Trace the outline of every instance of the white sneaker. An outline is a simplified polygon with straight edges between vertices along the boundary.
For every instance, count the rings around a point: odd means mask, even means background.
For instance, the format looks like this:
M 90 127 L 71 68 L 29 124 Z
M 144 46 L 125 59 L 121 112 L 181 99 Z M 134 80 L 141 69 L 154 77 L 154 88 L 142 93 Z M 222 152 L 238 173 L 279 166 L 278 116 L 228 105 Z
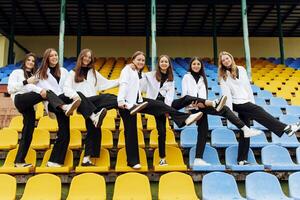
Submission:
M 54 162 L 48 161 L 46 165 L 48 167 L 62 167 L 62 165 Z
M 251 165 L 251 163 L 250 163 L 246 160 L 242 160 L 244 161 L 240 161 L 239 160 L 238 165 L 244 166 L 242 165 Z
M 194 114 L 191 114 L 185 121 L 185 123 L 187 126 L 192 124 L 193 123 L 197 121 L 202 117 L 203 113 L 202 112 L 198 112 Z
M 227 96 L 223 95 L 223 96 L 220 97 L 222 98 L 214 100 L 214 107 L 218 113 L 221 109 L 222 111 L 222 109 L 226 103 L 227 99 Z
M 195 158 L 194 163 L 193 161 L 193 166 L 210 166 L 211 164 L 206 162 L 206 161 L 200 158 Z
M 247 138 L 259 135 L 263 132 L 261 131 L 256 129 L 250 128 L 249 128 L 245 130 L 244 133 L 244 137 Z
M 74 110 L 78 108 L 81 102 L 81 99 L 78 98 L 75 100 L 70 104 L 67 104 L 65 109 L 64 109 L 66 117 L 67 116 L 69 116 L 73 114 Z
M 141 167 L 141 165 L 139 164 L 137 164 L 131 167 L 134 169 L 140 169 Z
M 167 166 L 168 165 L 166 161 L 166 159 L 162 158 L 164 159 L 160 159 L 159 164 L 159 166 Z
M 134 115 L 138 113 L 140 111 L 144 109 L 148 104 L 149 103 L 145 101 L 145 102 L 140 103 L 132 106 L 129 110 L 130 110 L 130 115 Z
M 291 136 L 300 130 L 300 122 L 296 122 L 298 123 L 292 124 L 287 126 L 284 131 L 286 132 L 284 133 L 287 133 L 289 137 Z
M 93 123 L 96 128 L 100 128 L 102 124 L 103 120 L 107 113 L 107 109 L 106 108 L 102 108 L 99 112 L 94 115 L 96 116 L 92 118 Z

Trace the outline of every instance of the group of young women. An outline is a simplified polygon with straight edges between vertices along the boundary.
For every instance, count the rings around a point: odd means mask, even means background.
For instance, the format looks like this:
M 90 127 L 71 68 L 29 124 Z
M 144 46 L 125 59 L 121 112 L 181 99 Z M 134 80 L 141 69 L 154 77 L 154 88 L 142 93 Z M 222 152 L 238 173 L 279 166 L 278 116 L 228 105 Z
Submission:
M 82 114 L 85 119 L 87 129 L 84 156 L 81 166 L 94 166 L 90 157 L 100 157 L 101 131 L 101 125 L 108 109 L 118 109 L 124 124 L 125 140 L 125 145 L 127 156 L 127 165 L 135 169 L 141 168 L 138 149 L 136 116 L 137 112 L 149 114 L 155 116 L 159 137 L 159 147 L 160 165 L 167 165 L 165 149 L 166 131 L 166 120 L 169 115 L 179 128 L 197 122 L 198 132 L 195 165 L 209 165 L 203 158 L 208 128 L 207 114 L 224 116 L 241 130 L 239 139 L 238 164 L 243 165 L 248 164 L 247 159 L 250 137 L 260 134 L 262 132 L 249 128 L 251 119 L 256 120 L 279 136 L 285 133 L 292 135 L 300 129 L 300 123 L 289 125 L 282 123 L 255 104 L 253 95 L 245 69 L 235 64 L 232 55 L 226 52 L 221 52 L 219 59 L 219 79 L 223 97 L 212 101 L 207 100 L 208 88 L 203 62 L 197 56 L 191 59 L 188 72 L 182 79 L 182 97 L 174 100 L 175 90 L 172 63 L 168 55 L 163 55 L 158 58 L 156 70 L 148 73 L 142 73 L 145 63 L 145 54 L 139 51 L 135 52 L 132 57 L 131 63 L 126 65 L 121 72 L 120 78 L 116 80 L 108 80 L 95 70 L 93 52 L 89 49 L 83 49 L 79 54 L 75 68 L 69 72 L 58 64 L 58 55 L 55 49 L 50 48 L 45 51 L 40 67 L 36 66 L 36 56 L 32 53 L 26 55 L 21 68 L 13 71 L 9 78 L 8 85 L 8 90 L 18 110 L 23 116 L 23 123 L 22 136 L 15 161 L 15 167 L 32 167 L 30 163 L 25 163 L 25 158 L 30 145 L 35 123 L 35 115 L 34 106 L 40 102 L 44 102 L 45 108 L 50 117 L 54 113 L 57 119 L 59 128 L 50 158 L 47 164 L 48 167 L 59 167 L 63 165 L 70 138 L 69 117 L 75 109 Z M 98 94 L 98 91 L 112 88 L 119 86 L 118 96 L 111 94 Z M 185 107 L 188 113 L 178 112 Z M 143 98 L 141 93 L 146 92 L 147 98 Z M 238 112 L 238 118 L 233 112 Z

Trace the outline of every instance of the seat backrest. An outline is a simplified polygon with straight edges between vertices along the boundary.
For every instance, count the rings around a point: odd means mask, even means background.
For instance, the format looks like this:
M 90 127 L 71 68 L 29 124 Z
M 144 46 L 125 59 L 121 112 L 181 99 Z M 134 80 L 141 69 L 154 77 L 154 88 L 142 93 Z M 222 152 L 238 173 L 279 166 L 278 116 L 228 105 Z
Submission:
M 17 186 L 16 178 L 10 175 L 4 174 L 0 174 L 0 199 L 15 199 Z
M 221 163 L 219 159 L 218 153 L 216 149 L 212 147 L 208 144 L 206 144 L 203 155 L 203 159 L 207 162 L 216 165 L 221 165 Z M 190 149 L 189 158 L 189 162 L 190 166 L 192 166 L 195 158 L 196 147 L 194 147 Z
M 14 149 L 13 149 L 9 151 L 6 157 L 5 161 L 3 165 L 3 167 L 14 167 L 14 164 L 18 148 Z M 32 164 L 34 167 L 36 164 L 36 151 L 31 148 L 29 148 L 27 154 L 25 158 L 25 162 L 28 163 Z
M 237 163 L 238 147 L 237 145 L 233 145 L 231 146 L 227 148 L 226 147 L 225 156 L 225 160 L 227 165 L 236 165 Z M 257 163 L 253 152 L 252 149 L 249 148 L 248 155 L 248 161 L 251 163 Z
M 300 180 L 300 172 L 296 172 L 292 174 L 291 173 L 288 179 L 289 189 L 289 193 L 291 197 L 296 199 L 300 199 L 300 190 L 299 186 Z
M 287 149 L 281 146 L 275 145 L 269 145 L 262 148 L 261 156 L 262 158 L 262 163 L 265 164 L 293 164 L 293 162 Z

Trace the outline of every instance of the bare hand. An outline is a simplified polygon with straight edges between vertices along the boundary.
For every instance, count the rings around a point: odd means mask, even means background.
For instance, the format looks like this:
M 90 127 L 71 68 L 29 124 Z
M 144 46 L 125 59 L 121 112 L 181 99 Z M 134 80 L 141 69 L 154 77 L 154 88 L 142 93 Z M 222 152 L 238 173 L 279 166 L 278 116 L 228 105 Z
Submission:
M 127 105 L 126 104 L 122 102 L 118 102 L 118 107 L 121 109 L 127 109 Z
M 190 105 L 190 107 L 197 108 L 198 108 L 198 102 L 197 101 L 193 101 Z
M 31 77 L 27 79 L 27 83 L 32 84 L 36 84 L 38 82 L 38 78 L 34 76 L 31 76 Z
M 40 92 L 40 94 L 44 100 L 45 99 L 47 98 L 47 93 L 45 89 L 41 89 L 43 90 Z
M 198 103 L 197 106 L 199 108 L 205 108 L 206 106 L 202 103 Z

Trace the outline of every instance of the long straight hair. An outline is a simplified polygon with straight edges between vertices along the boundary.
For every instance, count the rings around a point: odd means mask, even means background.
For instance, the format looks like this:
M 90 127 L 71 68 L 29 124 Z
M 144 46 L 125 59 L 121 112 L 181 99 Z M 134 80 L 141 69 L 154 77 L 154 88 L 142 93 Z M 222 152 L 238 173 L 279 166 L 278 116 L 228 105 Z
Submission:
M 159 56 L 156 67 L 156 74 L 155 74 L 157 81 L 161 82 L 159 81 L 161 81 L 161 76 L 162 76 L 160 68 L 160 60 L 164 57 L 166 57 L 169 63 L 169 67 L 167 69 L 168 81 L 172 82 L 174 78 L 172 77 L 174 77 L 173 74 L 173 68 L 171 60 L 169 56 L 167 55 L 163 55 Z
M 46 49 L 43 55 L 43 59 L 42 60 L 41 65 L 38 71 L 38 77 L 43 80 L 44 79 L 48 79 L 47 71 L 49 67 L 50 63 L 49 62 L 50 53 L 53 51 L 58 52 L 53 48 L 49 48 L 47 49 Z M 55 66 L 55 73 L 54 71 L 55 76 L 60 77 L 61 75 L 59 63 L 58 62 Z
M 22 63 L 21 68 L 23 70 L 25 78 L 27 79 L 29 78 L 26 72 L 26 62 L 29 57 L 33 57 L 34 59 L 34 66 L 31 72 L 33 73 L 31 74 L 35 74 L 37 70 L 37 58 L 35 54 L 31 52 L 27 54 L 26 54 L 24 58 Z
M 226 72 L 227 70 L 227 69 L 222 63 L 222 56 L 225 55 L 229 56 L 232 62 L 231 67 L 231 69 L 227 71 L 231 72 L 230 73 L 230 76 L 234 79 L 238 78 L 237 77 L 237 66 L 234 60 L 234 57 L 229 52 L 223 51 L 222 52 L 221 51 L 219 55 L 218 66 L 218 76 L 219 82 L 221 79 L 226 80 L 227 80 L 227 76 L 228 76 Z
M 96 80 L 95 85 L 97 84 L 96 71 L 94 67 L 94 63 L 95 61 L 92 50 L 90 49 L 82 49 L 77 59 L 76 65 L 74 69 L 75 73 L 75 82 L 78 83 L 83 81 L 85 77 L 84 76 L 81 72 L 80 73 L 83 63 L 83 58 L 89 51 L 91 55 L 91 61 L 87 66 L 87 68 L 92 69 L 95 79 Z
M 208 95 L 208 84 L 205 71 L 204 66 L 204 64 L 200 58 L 195 56 L 196 57 L 192 57 L 189 64 L 189 71 L 192 72 L 197 73 L 193 71 L 192 68 L 192 63 L 196 60 L 200 62 L 201 68 L 199 72 L 198 73 L 199 75 L 203 77 L 204 82 L 206 89 Z

